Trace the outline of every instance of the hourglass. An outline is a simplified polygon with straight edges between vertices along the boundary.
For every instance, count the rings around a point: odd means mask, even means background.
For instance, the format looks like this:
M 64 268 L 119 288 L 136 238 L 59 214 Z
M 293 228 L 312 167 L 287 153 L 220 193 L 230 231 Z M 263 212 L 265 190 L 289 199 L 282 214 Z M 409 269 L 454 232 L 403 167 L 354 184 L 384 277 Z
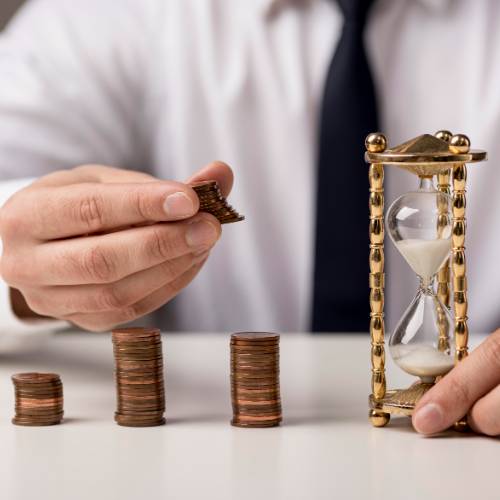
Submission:
M 468 349 L 466 260 L 464 243 L 466 226 L 465 211 L 466 164 L 486 160 L 486 151 L 470 150 L 470 141 L 465 135 L 439 131 L 434 136 L 425 134 L 388 150 L 385 135 L 377 133 L 367 136 L 365 160 L 369 163 L 370 199 L 370 320 L 372 375 L 372 393 L 369 398 L 370 420 L 375 427 L 383 427 L 389 422 L 391 414 L 411 415 L 419 399 L 458 362 L 467 356 Z M 407 389 L 386 390 L 385 361 L 384 288 L 384 236 L 386 228 L 394 244 L 418 278 L 419 286 L 415 296 L 390 336 L 388 344 L 390 353 L 397 366 L 418 379 Z M 384 165 L 395 165 L 416 175 L 419 180 L 418 189 L 404 194 L 392 203 L 384 220 Z M 453 291 L 453 316 L 450 310 L 450 291 Z M 457 429 L 466 426 L 463 420 L 457 424 Z M 450 174 L 453 190 L 450 195 Z

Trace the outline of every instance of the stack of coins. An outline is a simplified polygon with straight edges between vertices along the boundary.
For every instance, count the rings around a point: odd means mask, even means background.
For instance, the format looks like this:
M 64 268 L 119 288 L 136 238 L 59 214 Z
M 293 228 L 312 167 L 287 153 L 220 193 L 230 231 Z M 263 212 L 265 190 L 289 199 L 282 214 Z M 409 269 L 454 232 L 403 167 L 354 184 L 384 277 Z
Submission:
M 163 375 L 163 364 L 162 345 L 160 331 L 155 328 L 124 328 L 113 330 L 112 337 L 115 360 L 115 376 L 117 388 L 117 410 L 115 414 L 115 420 L 119 425 L 133 427 L 145 427 L 161 425 L 165 423 L 164 413 L 165 409 L 165 395 Z
M 231 350 L 231 389 L 233 413 L 232 425 L 242 427 L 270 427 L 279 425 L 282 420 L 282 416 L 279 379 L 279 334 L 269 333 L 249 333 L 236 333 L 231 336 L 230 346 Z
M 215 216 L 221 224 L 225 224 L 232 223 L 244 220 L 244 217 L 237 213 L 229 204 L 221 192 L 217 182 L 212 180 L 190 184 L 191 186 L 197 194 L 200 201 L 200 211 L 209 213 Z
M 55 425 L 61 423 L 63 416 L 63 387 L 59 375 L 51 373 L 21 373 L 12 376 L 15 392 L 15 416 L 12 420 L 13 424 L 25 426 L 42 426 Z

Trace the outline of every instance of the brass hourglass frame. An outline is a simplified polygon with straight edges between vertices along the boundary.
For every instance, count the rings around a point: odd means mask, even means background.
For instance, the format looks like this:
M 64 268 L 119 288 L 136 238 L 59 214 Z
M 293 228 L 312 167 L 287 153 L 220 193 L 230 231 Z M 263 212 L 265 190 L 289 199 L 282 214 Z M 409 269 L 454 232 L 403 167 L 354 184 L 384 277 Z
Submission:
M 438 272 L 437 295 L 445 307 L 450 307 L 450 290 L 453 290 L 453 303 L 455 354 L 455 365 L 468 355 L 467 290 L 465 243 L 466 223 L 465 213 L 466 203 L 466 163 L 478 162 L 488 159 L 485 151 L 470 149 L 470 142 L 467 136 L 443 130 L 433 136 L 425 134 L 388 150 L 386 137 L 380 133 L 373 133 L 367 136 L 365 143 L 366 149 L 365 160 L 369 165 L 369 200 L 370 218 L 369 225 L 370 245 L 369 262 L 371 359 L 372 371 L 369 419 L 374 427 L 383 427 L 389 422 L 391 414 L 411 415 L 418 399 L 428 389 L 423 384 L 415 384 L 415 389 L 387 390 L 385 369 L 384 280 L 384 165 L 393 165 L 407 170 L 420 177 L 437 178 L 438 191 L 450 194 L 450 176 L 452 189 L 451 275 L 449 259 Z M 447 218 L 447 204 L 437 207 Z M 463 421 L 456 424 L 458 429 L 463 428 L 467 422 Z M 447 337 L 439 337 L 439 343 L 448 341 Z

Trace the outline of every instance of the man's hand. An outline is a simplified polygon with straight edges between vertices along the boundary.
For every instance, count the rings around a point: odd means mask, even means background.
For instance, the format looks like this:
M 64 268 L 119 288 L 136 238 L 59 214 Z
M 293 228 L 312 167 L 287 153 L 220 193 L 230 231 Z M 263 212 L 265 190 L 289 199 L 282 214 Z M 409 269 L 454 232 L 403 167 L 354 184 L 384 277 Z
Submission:
M 197 213 L 200 205 L 196 194 L 187 184 L 159 180 L 147 174 L 101 166 L 83 166 L 72 170 L 56 172 L 42 178 L 13 196 L 0 211 L 0 235 L 3 241 L 3 253 L 0 263 L 0 273 L 8 284 L 21 292 L 29 307 L 39 315 L 68 320 L 88 330 L 102 331 L 152 312 L 170 300 L 191 282 L 201 268 L 221 233 L 221 226 L 215 217 L 205 213 Z M 190 181 L 217 180 L 225 196 L 231 191 L 233 177 L 230 168 L 222 163 L 212 163 L 196 174 Z
M 468 413 L 468 422 L 474 431 L 493 436 L 500 435 L 500 329 L 488 337 L 485 341 L 430 390 L 420 400 L 413 416 L 413 424 L 416 430 L 425 434 L 431 434 L 445 430 Z

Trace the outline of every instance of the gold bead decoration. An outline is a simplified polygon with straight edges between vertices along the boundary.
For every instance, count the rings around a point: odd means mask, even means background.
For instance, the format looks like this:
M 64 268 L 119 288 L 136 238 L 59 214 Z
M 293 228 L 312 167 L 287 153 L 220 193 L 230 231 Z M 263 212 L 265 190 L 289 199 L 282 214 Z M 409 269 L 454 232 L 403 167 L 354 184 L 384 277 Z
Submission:
M 382 314 L 384 309 L 384 292 L 382 288 L 373 288 L 370 292 L 370 300 L 371 312 L 375 314 Z
M 383 244 L 385 228 L 383 218 L 379 217 L 370 220 L 369 232 L 372 244 L 379 244 L 379 245 Z
M 383 427 L 387 425 L 389 423 L 390 419 L 390 414 L 383 412 L 375 410 L 370 410 L 369 414 L 369 418 L 371 422 L 374 427 Z
M 467 176 L 467 170 L 465 164 L 457 164 L 453 169 L 453 188 L 455 192 L 465 191 Z
M 439 139 L 449 143 L 450 142 L 453 135 L 449 130 L 441 130 L 435 133 L 435 137 Z
M 449 148 L 452 153 L 457 154 L 464 154 L 469 152 L 470 146 L 470 140 L 466 135 L 462 134 L 455 134 L 451 139 Z
M 384 327 L 385 329 L 383 318 L 381 315 L 372 315 L 370 322 L 370 331 L 372 335 L 373 340 L 373 344 L 378 344 L 383 345 L 384 341 L 384 333 L 385 335 Z
M 367 150 L 372 153 L 380 153 L 384 151 L 387 147 L 387 141 L 385 135 L 381 133 L 370 133 L 365 140 L 365 146 Z
M 379 192 L 374 192 L 370 193 L 369 204 L 370 210 L 372 215 L 378 217 L 383 215 L 384 207 L 384 195 Z
M 374 246 L 370 250 L 369 258 L 370 270 L 371 273 L 382 273 L 384 268 L 384 260 L 383 249 L 379 246 Z

